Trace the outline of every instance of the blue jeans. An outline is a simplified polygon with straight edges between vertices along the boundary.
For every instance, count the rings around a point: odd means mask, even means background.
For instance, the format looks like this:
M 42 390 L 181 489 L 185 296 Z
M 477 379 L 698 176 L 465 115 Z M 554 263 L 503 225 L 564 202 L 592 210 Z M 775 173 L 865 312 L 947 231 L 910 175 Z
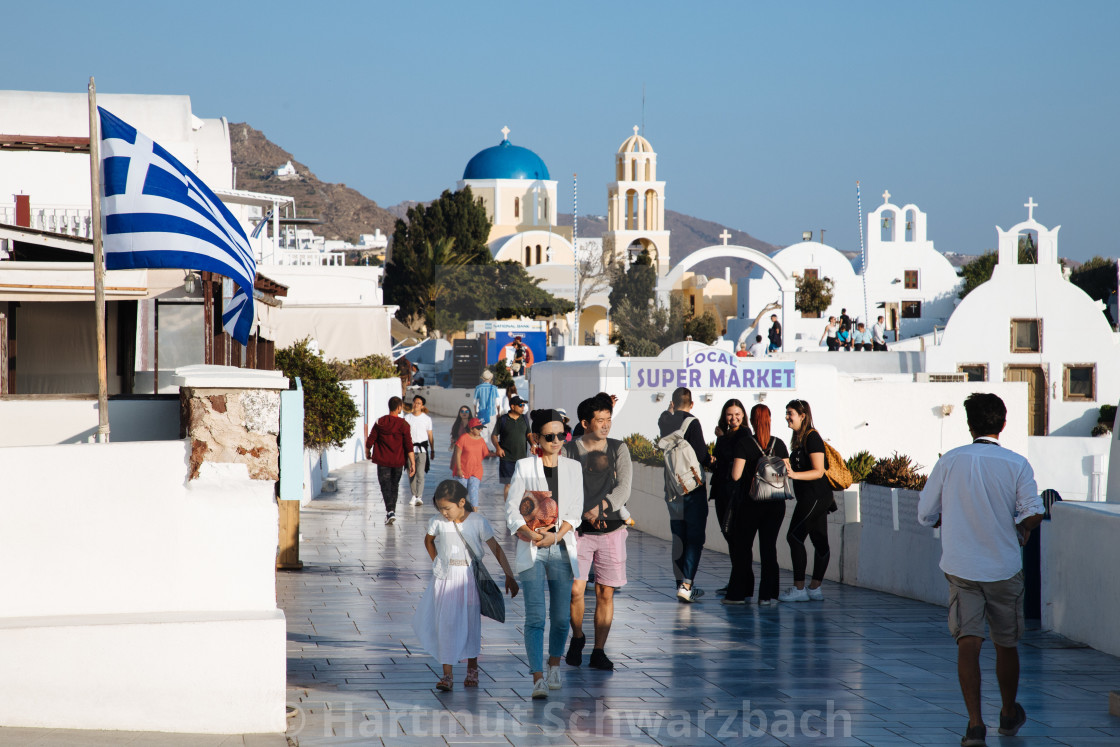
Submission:
M 669 504 L 670 526 L 673 537 L 673 558 L 674 572 L 677 582 L 693 583 L 705 541 L 707 517 L 709 512 L 705 486 L 701 487 Z
M 480 479 L 474 476 L 467 478 L 457 477 L 456 480 L 468 489 L 468 500 L 473 507 L 479 507 Z
M 531 672 L 544 672 L 544 667 L 545 587 L 547 583 L 549 597 L 549 637 L 548 656 L 553 657 L 563 656 L 570 623 L 570 604 L 573 575 L 570 560 L 564 544 L 560 544 L 539 550 L 533 567 L 519 574 L 525 605 L 524 642 Z

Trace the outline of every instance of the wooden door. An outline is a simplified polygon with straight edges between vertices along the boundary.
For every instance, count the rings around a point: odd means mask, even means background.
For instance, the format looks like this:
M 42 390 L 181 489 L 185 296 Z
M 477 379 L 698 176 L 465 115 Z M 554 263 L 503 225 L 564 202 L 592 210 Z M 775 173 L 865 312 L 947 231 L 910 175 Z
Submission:
M 1025 381 L 1028 385 L 1028 435 L 1035 436 L 1042 436 L 1047 434 L 1047 391 L 1044 372 L 1040 366 L 1008 366 L 1004 381 L 1013 382 Z

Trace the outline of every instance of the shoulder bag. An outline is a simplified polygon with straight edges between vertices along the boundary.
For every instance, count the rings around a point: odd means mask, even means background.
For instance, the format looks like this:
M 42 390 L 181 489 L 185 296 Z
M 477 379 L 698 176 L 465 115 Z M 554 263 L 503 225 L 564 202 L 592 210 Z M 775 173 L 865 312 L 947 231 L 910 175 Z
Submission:
M 492 578 L 483 563 L 481 558 L 477 556 L 471 546 L 465 539 L 457 523 L 453 522 L 457 532 L 471 558 L 471 569 L 479 596 L 481 614 L 502 623 L 505 621 L 505 607 L 503 593 Z
M 769 444 L 769 450 L 764 451 L 752 433 L 751 438 L 762 453 L 756 467 L 756 472 L 750 490 L 750 496 L 753 501 L 764 502 L 795 499 L 795 494 L 789 483 L 788 474 L 784 461 L 780 458 L 773 456 L 774 445 L 776 441 L 772 438 Z

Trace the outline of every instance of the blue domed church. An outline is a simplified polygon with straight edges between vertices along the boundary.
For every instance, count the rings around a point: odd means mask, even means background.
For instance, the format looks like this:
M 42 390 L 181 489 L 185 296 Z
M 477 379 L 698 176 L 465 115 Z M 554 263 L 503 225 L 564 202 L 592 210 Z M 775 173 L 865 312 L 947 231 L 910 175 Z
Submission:
M 468 162 L 457 187 L 469 186 L 476 197 L 483 201 L 492 225 L 488 243 L 495 259 L 500 261 L 514 260 L 529 268 L 550 264 L 565 265 L 569 276 L 573 259 L 570 228 L 557 226 L 557 182 L 551 179 L 547 165 L 539 155 L 527 148 L 515 145 L 509 139 L 509 128 L 502 128 L 503 138 L 497 145 L 479 151 Z

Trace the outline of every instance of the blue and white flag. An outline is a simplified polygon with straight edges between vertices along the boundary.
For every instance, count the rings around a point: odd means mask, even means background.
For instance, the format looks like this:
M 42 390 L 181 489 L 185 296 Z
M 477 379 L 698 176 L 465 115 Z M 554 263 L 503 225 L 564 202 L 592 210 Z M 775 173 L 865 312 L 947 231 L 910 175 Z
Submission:
M 101 128 L 103 242 L 107 270 L 158 267 L 209 271 L 231 278 L 238 288 L 222 315 L 224 329 L 246 346 L 253 323 L 252 291 L 256 273 L 255 259 L 245 232 L 220 199 L 195 175 L 165 149 L 105 109 L 98 106 Z

